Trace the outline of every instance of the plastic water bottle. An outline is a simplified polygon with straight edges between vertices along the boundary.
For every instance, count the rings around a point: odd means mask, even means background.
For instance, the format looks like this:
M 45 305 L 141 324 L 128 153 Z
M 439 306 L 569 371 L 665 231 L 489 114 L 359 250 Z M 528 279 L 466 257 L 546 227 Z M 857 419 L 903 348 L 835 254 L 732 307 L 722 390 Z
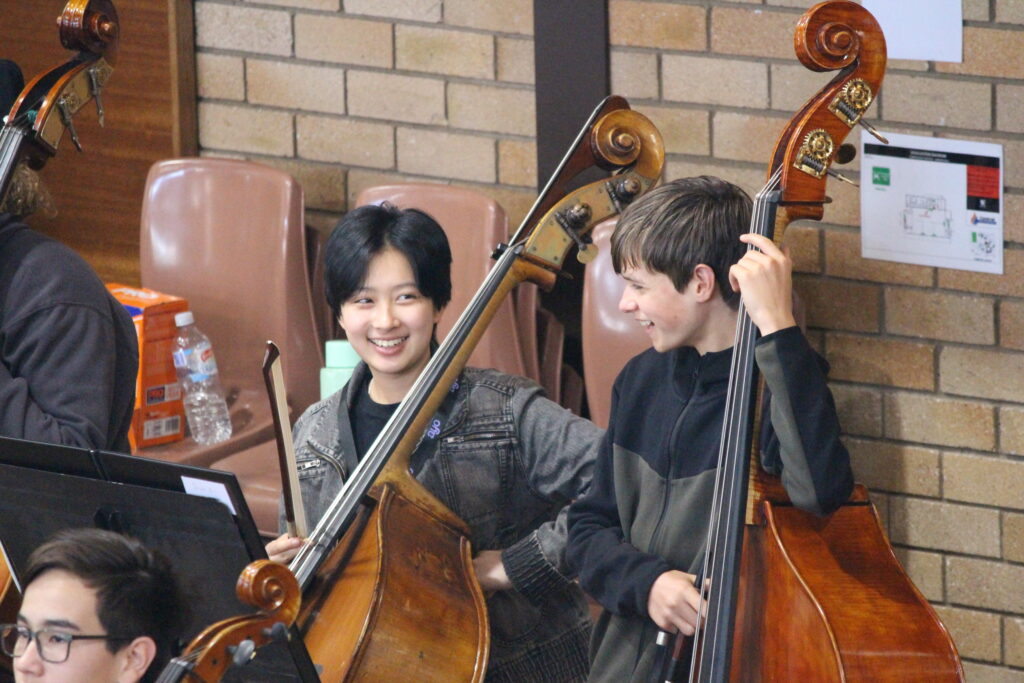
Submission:
M 323 400 L 340 389 L 347 383 L 355 368 L 359 364 L 360 358 L 347 340 L 330 340 L 325 343 L 325 367 L 320 369 L 320 398 Z
M 232 430 L 228 409 L 220 386 L 216 362 L 210 341 L 195 325 L 193 312 L 187 311 L 174 315 L 178 331 L 174 341 L 173 358 L 179 383 L 182 390 L 184 407 L 188 424 L 193 438 L 198 444 L 207 445 L 226 440 L 231 436 Z

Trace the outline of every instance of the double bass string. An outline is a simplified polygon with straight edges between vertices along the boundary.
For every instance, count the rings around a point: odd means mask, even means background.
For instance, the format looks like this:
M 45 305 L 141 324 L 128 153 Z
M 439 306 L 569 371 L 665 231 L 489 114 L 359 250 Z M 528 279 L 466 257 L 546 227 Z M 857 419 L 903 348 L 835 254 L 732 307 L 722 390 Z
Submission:
M 694 641 L 700 652 L 691 659 L 689 679 L 694 680 L 695 673 L 702 680 L 715 679 L 717 666 L 726 666 L 725 654 L 732 628 L 726 621 L 733 612 L 731 605 L 735 598 L 735 577 L 739 576 L 734 565 L 738 556 L 735 552 L 742 523 L 735 516 L 743 511 L 742 500 L 746 492 L 743 458 L 750 456 L 744 447 L 749 424 L 748 418 L 754 381 L 754 346 L 758 332 L 741 299 L 730 370 L 731 381 L 729 387 L 709 522 L 707 550 L 697 588 L 703 596 L 705 582 L 710 579 L 707 620 L 703 615 L 703 610 L 698 610 L 695 627 Z M 770 237 L 773 229 L 774 203 L 770 198 L 780 184 L 781 168 L 776 170 L 755 198 L 750 232 Z M 701 643 L 702 632 L 706 632 L 705 640 Z M 728 581 L 730 573 L 734 580 Z
M 518 245 L 507 250 L 487 275 L 484 284 L 473 298 L 399 406 L 344 485 L 342 489 L 309 537 L 309 541 L 293 560 L 290 566 L 303 590 L 307 587 L 322 559 L 339 535 L 353 520 L 363 497 L 381 472 L 398 440 L 405 434 L 426 398 L 434 389 L 504 281 L 523 248 Z

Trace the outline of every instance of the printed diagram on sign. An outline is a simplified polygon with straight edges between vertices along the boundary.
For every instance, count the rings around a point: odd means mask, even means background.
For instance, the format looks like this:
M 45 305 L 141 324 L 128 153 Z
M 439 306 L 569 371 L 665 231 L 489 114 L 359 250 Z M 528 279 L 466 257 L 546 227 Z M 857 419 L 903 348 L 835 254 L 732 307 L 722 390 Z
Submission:
M 907 194 L 905 198 L 905 207 L 902 212 L 902 222 L 904 234 L 910 235 L 939 238 L 949 240 L 952 236 L 952 213 L 946 209 L 946 197 L 929 195 L 919 195 Z

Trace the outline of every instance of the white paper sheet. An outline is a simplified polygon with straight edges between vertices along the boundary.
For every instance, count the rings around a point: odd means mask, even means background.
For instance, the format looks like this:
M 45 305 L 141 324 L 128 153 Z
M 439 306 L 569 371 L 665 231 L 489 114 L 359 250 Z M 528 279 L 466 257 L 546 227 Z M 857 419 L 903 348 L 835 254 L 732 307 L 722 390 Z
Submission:
M 880 24 L 886 39 L 888 58 L 934 61 L 962 62 L 962 27 L 963 23 L 962 0 L 862 0 L 862 6 L 873 14 Z
M 238 515 L 232 502 L 227 488 L 222 484 L 207 480 L 185 476 L 180 476 L 186 493 L 214 499 L 223 503 L 230 511 L 234 515 Z
M 997 144 L 885 133 L 891 144 L 883 145 L 865 131 L 861 133 L 861 214 L 862 257 L 999 274 L 1003 273 L 1003 147 Z

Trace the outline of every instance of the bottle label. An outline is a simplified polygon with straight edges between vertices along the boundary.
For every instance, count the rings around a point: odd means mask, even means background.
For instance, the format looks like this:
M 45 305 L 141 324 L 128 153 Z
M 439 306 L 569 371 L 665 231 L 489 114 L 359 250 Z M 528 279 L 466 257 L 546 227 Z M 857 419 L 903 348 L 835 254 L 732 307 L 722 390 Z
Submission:
M 206 380 L 217 375 L 218 370 L 211 344 L 207 341 L 202 341 L 192 348 L 179 349 L 173 352 L 174 363 L 176 368 L 188 370 L 192 381 L 198 382 Z

